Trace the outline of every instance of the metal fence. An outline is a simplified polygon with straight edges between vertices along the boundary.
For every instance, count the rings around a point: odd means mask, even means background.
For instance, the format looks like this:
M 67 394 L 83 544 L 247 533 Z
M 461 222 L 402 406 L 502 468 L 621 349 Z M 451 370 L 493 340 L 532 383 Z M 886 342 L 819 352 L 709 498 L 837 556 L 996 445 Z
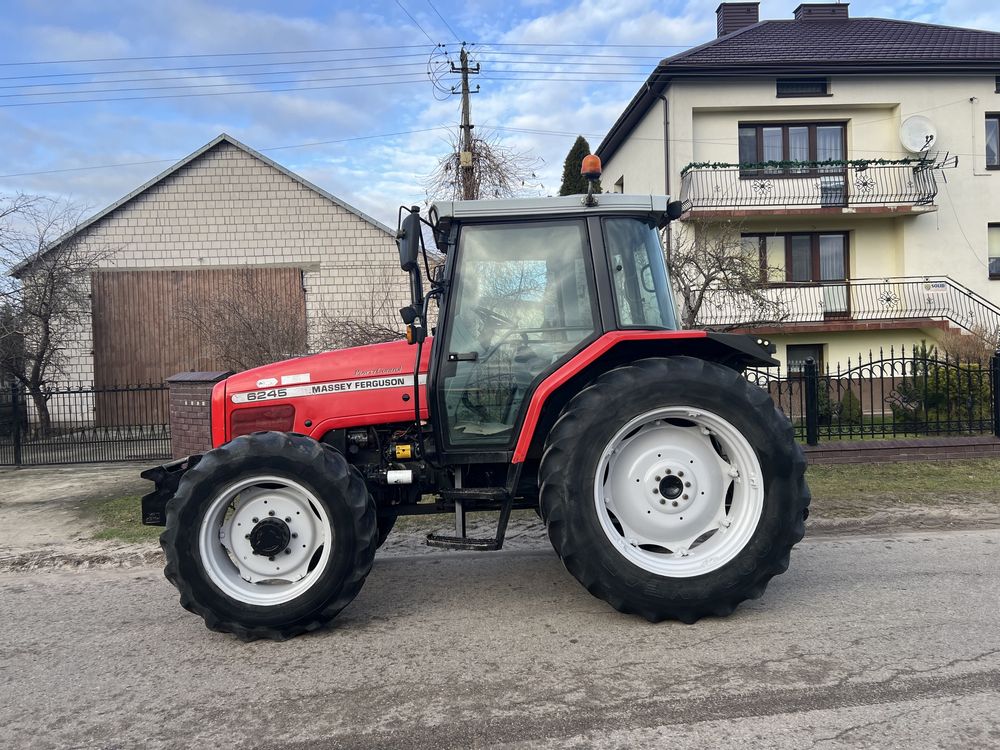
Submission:
M 730 209 L 752 207 L 810 206 L 825 207 L 841 207 L 857 205 L 926 205 L 932 203 L 938 191 L 933 170 L 925 163 L 914 165 L 889 165 L 810 167 L 804 164 L 800 167 L 752 169 L 735 166 L 728 168 L 691 168 L 682 175 L 681 198 L 695 209 Z
M 0 388 L 0 465 L 12 466 L 144 460 L 156 460 L 171 457 L 167 391 L 164 385 L 146 385 L 105 388 L 50 388 L 33 395 L 17 384 Z
M 856 321 L 929 319 L 946 320 L 966 330 L 988 338 L 1000 337 L 1000 307 L 945 276 L 923 276 L 850 279 L 822 282 L 793 282 L 770 285 L 759 291 L 768 301 L 766 306 L 748 294 L 708 291 L 697 321 L 698 326 L 717 326 L 738 324 L 754 318 L 772 320 L 782 324 L 826 321 L 837 318 Z
M 907 354 L 903 348 L 897 355 L 896 351 L 872 353 L 843 368 L 821 370 L 813 360 L 807 360 L 801 372 L 781 373 L 780 368 L 752 369 L 746 372 L 747 379 L 767 390 L 777 405 L 792 421 L 798 438 L 813 446 L 821 439 L 901 438 L 992 433 L 1000 438 L 1000 352 L 980 362 L 970 362 L 917 350 Z

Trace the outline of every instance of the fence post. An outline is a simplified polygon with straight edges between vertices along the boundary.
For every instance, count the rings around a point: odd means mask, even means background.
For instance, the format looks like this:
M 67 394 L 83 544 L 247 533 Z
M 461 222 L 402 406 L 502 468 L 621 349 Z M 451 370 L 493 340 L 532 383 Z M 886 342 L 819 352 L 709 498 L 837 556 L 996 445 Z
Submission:
M 804 367 L 805 379 L 805 406 L 806 428 L 806 443 L 812 447 L 818 444 L 818 423 L 819 415 L 818 392 L 818 368 L 814 358 L 806 358 Z
M 992 396 L 992 406 L 993 432 L 996 437 L 1000 438 L 1000 348 L 994 352 L 990 361 Z
M 15 467 L 20 467 L 22 463 L 21 426 L 21 417 L 19 401 L 19 385 L 15 382 L 11 384 L 11 408 L 13 427 L 13 462 Z

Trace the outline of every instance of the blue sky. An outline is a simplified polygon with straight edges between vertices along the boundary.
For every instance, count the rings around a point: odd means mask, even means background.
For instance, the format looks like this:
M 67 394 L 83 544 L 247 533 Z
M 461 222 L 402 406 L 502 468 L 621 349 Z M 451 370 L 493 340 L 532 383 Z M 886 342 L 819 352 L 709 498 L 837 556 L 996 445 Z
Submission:
M 448 149 L 446 128 L 459 120 L 459 98 L 437 95 L 427 75 L 428 59 L 437 42 L 456 60 L 460 41 L 468 41 L 484 72 L 473 80 L 482 88 L 472 99 L 473 120 L 480 132 L 494 132 L 512 147 L 540 158 L 538 194 L 557 192 L 564 157 L 579 132 L 595 147 L 659 59 L 715 37 L 715 2 L 672 2 L 668 0 L 351 0 L 303 1 L 117 0 L 4 0 L 4 23 L 0 30 L 0 194 L 23 192 L 62 195 L 98 211 L 225 131 L 373 216 L 393 225 L 397 206 L 423 200 L 422 179 Z M 887 17 L 1000 31 L 1000 4 L 990 0 L 854 0 L 850 15 Z M 797 1 L 762 0 L 761 19 L 790 18 Z M 455 76 L 444 75 L 444 85 L 455 84 Z

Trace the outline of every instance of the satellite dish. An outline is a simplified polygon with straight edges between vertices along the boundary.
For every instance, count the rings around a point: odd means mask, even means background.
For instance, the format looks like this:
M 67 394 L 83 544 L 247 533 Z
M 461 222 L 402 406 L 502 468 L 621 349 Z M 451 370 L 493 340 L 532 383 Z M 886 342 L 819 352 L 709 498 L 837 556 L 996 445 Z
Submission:
M 918 115 L 908 117 L 901 123 L 899 136 L 903 147 L 910 152 L 917 153 L 927 151 L 935 144 L 937 136 L 936 128 L 928 118 Z

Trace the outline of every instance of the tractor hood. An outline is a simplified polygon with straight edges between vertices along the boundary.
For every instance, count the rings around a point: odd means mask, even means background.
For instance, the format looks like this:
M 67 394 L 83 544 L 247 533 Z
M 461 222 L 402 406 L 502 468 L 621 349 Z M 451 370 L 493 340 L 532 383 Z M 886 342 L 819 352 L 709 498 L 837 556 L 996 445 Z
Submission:
M 284 361 L 238 373 L 217 384 L 213 392 L 212 405 L 213 446 L 224 443 L 236 436 L 261 429 L 279 429 L 320 437 L 331 429 L 414 420 L 413 381 L 415 349 L 403 340 L 327 352 Z M 429 339 L 423 348 L 419 379 L 422 418 L 426 416 L 425 380 L 432 343 Z

